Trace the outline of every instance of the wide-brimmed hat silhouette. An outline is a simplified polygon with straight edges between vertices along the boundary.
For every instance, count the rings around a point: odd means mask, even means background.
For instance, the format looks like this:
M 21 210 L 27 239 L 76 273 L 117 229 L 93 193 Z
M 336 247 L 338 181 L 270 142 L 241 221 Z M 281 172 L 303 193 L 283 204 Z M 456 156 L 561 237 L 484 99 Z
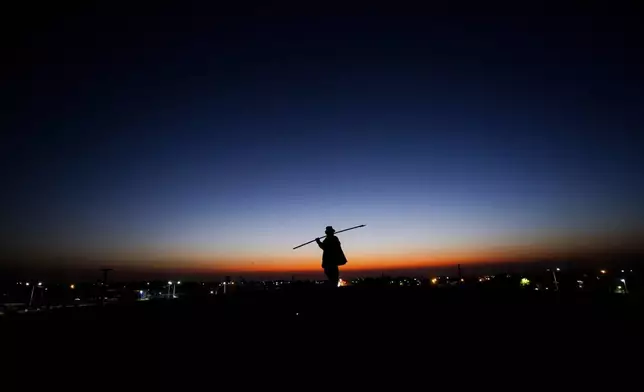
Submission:
M 331 234 L 335 233 L 335 228 L 334 230 L 332 226 L 327 226 L 325 230 L 326 235 L 327 234 Z

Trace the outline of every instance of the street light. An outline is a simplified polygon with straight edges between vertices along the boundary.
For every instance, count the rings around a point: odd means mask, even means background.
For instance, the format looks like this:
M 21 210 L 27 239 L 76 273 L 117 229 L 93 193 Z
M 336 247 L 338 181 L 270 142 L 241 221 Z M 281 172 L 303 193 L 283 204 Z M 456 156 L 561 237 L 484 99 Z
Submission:
M 556 276 L 555 270 L 552 270 L 553 280 L 553 282 L 555 286 L 555 291 L 558 291 L 559 287 L 558 285 L 559 283 Z M 557 268 L 555 269 L 558 271 L 561 269 Z
M 31 289 L 29 304 L 28 306 L 30 309 L 32 304 L 34 292 L 36 287 L 36 285 L 35 285 L 33 286 L 32 287 L 32 291 Z M 37 286 L 42 288 L 42 282 L 38 282 L 37 285 Z M 26 284 L 29 285 L 28 281 Z
M 626 280 L 623 278 L 619 280 L 623 283 L 624 283 L 624 290 L 625 288 L 624 292 L 627 293 L 628 293 L 628 289 L 627 287 Z
M 182 281 L 176 281 L 178 282 L 174 285 L 173 286 L 173 298 L 176 298 L 176 284 L 179 284 L 180 286 L 181 282 Z

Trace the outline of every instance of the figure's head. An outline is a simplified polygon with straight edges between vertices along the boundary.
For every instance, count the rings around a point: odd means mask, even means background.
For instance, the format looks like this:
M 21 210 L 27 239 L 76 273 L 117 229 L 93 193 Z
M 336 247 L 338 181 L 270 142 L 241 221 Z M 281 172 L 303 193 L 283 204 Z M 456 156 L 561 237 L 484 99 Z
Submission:
M 325 230 L 325 234 L 329 236 L 333 235 L 335 232 L 335 231 L 332 226 L 327 226 Z

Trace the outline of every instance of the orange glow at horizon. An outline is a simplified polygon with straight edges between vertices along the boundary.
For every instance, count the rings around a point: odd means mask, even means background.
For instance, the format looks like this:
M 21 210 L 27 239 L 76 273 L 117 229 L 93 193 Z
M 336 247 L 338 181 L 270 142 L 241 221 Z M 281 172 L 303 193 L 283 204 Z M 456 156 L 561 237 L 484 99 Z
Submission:
M 481 241 L 477 243 L 439 244 L 435 242 L 429 246 L 408 246 L 404 248 L 398 243 L 387 243 L 388 239 L 375 236 L 367 241 L 355 234 L 342 244 L 349 263 L 340 269 L 346 271 L 370 271 L 442 267 L 459 264 L 477 264 L 534 261 L 555 258 L 579 257 L 592 258 L 615 251 L 642 251 L 640 236 L 614 241 L 610 238 L 595 236 L 570 236 L 558 235 L 543 239 L 515 239 L 511 241 L 490 241 L 487 245 Z M 287 244 L 265 248 L 256 247 L 228 249 L 224 247 L 197 247 L 185 244 L 179 245 L 167 243 L 162 247 L 139 247 L 127 249 L 110 249 L 102 252 L 68 251 L 56 261 L 57 266 L 73 268 L 99 264 L 126 270 L 169 271 L 200 273 L 242 274 L 263 272 L 276 273 L 321 272 L 322 251 L 314 245 L 294 251 Z
M 588 254 L 585 252 L 556 250 L 546 251 L 531 247 L 511 247 L 507 248 L 485 249 L 469 251 L 462 251 L 444 250 L 433 252 L 404 253 L 348 255 L 348 264 L 340 268 L 345 271 L 360 271 L 441 267 L 459 264 L 484 264 L 484 263 L 533 261 L 542 258 L 575 256 Z M 139 267 L 155 269 L 168 269 L 207 273 L 244 273 L 267 272 L 313 272 L 321 270 L 321 252 L 318 256 L 304 255 L 295 253 L 285 257 L 244 257 L 210 258 L 204 255 L 197 258 L 179 257 L 168 259 L 159 259 L 143 263 L 137 263 Z

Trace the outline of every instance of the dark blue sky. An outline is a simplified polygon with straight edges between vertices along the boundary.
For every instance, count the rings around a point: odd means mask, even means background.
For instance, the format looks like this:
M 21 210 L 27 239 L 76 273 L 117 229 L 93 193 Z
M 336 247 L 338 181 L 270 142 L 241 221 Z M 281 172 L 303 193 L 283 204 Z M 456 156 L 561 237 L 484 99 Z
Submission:
M 618 249 L 632 247 L 644 232 L 642 49 L 639 20 L 625 9 L 505 9 L 503 17 L 491 9 L 470 11 L 469 15 L 441 9 L 428 13 L 394 10 L 357 13 L 318 9 L 315 16 L 290 9 L 235 9 L 159 8 L 122 10 L 111 5 L 94 8 L 53 10 L 28 22 L 12 38 L 11 62 L 7 64 L 6 101 L 9 122 L 1 146 L 4 187 L 0 228 L 3 258 L 112 260 L 141 265 L 257 269 L 299 268 L 320 256 L 314 248 L 293 252 L 289 248 L 320 234 L 326 224 L 340 228 L 366 223 L 370 229 L 346 237 L 345 247 L 361 269 L 404 261 L 406 257 L 428 263 L 452 255 L 468 258 L 577 250 L 601 246 Z

